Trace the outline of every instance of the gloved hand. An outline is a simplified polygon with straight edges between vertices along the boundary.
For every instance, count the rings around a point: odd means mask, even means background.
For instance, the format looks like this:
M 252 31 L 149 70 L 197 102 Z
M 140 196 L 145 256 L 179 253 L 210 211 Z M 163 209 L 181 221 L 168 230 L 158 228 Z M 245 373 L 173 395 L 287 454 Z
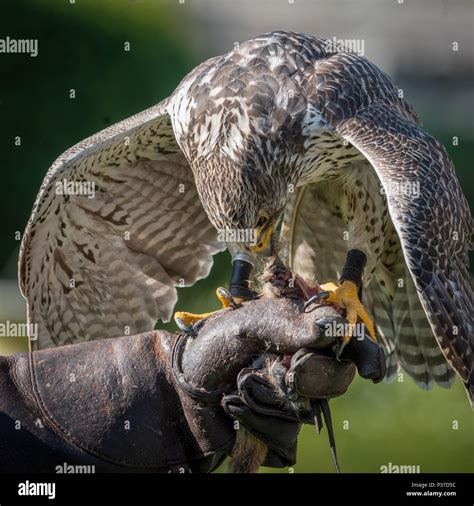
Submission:
M 377 380 L 383 377 L 384 360 L 379 347 L 368 339 L 362 341 L 354 340 L 340 360 L 335 360 L 330 346 L 337 345 L 337 338 L 326 331 L 346 322 L 333 308 L 323 306 L 310 313 L 305 312 L 300 302 L 283 299 L 253 301 L 236 310 L 226 310 L 225 314 L 214 316 L 202 323 L 197 337 L 189 342 L 181 357 L 175 359 L 174 370 L 178 384 L 195 399 L 216 404 L 220 401 L 226 412 L 268 448 L 262 462 L 268 466 L 280 467 L 292 465 L 296 462 L 296 440 L 302 423 L 321 423 L 320 412 L 330 417 L 327 404 L 314 401 L 314 399 L 327 399 L 345 393 L 352 380 L 357 366 L 361 375 Z M 242 455 L 242 438 L 238 438 L 233 453 L 246 462 L 253 459 L 251 447 L 248 456 Z M 294 354 L 289 365 L 288 354 Z M 232 469 L 239 470 L 238 464 Z
M 239 418 L 237 411 L 229 407 L 228 396 L 240 397 L 246 391 L 251 395 L 242 369 L 255 366 L 254 359 L 267 352 L 279 360 L 282 356 L 303 349 L 315 350 L 332 344 L 335 338 L 324 335 L 321 323 L 323 317 L 340 318 L 331 307 L 321 307 L 306 315 L 297 304 L 283 300 L 259 300 L 247 303 L 238 310 L 225 310 L 203 322 L 194 339 L 176 336 L 163 331 L 78 344 L 0 358 L 0 471 L 17 472 L 56 472 L 58 466 L 95 465 L 95 472 L 208 472 L 215 468 L 224 457 L 232 452 L 237 437 L 232 417 Z M 330 358 L 324 360 L 324 364 L 310 361 L 297 369 L 296 354 L 293 380 L 288 382 L 288 389 L 308 395 L 336 395 L 346 390 L 355 368 L 349 363 L 344 366 Z M 272 465 L 283 465 L 294 460 L 293 454 L 287 455 L 286 447 L 291 447 L 295 439 L 295 430 L 286 438 L 275 439 L 269 455 L 277 455 Z M 250 415 L 242 419 L 243 425 L 264 435 L 268 432 L 265 427 L 254 423 Z M 248 413 L 260 413 L 260 395 L 254 394 L 254 407 L 247 401 Z M 279 417 L 271 415 L 268 427 L 273 427 Z M 273 401 L 273 393 L 263 398 Z M 298 428 L 300 420 L 290 420 Z M 268 442 L 274 439 L 269 430 Z M 340 375 L 342 366 L 348 369 Z

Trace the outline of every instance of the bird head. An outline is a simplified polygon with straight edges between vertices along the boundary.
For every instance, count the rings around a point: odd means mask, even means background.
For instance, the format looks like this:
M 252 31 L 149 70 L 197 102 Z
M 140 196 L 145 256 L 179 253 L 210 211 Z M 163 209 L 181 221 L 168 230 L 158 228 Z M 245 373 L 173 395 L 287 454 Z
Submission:
M 232 251 L 246 251 L 253 254 L 266 255 L 270 254 L 271 238 L 283 214 L 288 198 L 288 184 L 281 174 L 270 174 L 264 171 L 230 164 L 225 164 L 216 169 L 212 176 L 201 174 L 196 176 L 196 182 L 201 201 L 211 222 L 218 231 L 219 241 L 226 242 Z

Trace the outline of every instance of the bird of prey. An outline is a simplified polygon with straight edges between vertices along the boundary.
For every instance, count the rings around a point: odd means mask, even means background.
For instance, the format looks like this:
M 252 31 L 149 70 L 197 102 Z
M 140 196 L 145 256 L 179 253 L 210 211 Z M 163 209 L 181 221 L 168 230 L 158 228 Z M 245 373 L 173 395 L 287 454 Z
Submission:
M 252 266 L 279 234 L 280 253 L 295 271 L 340 283 L 327 299 L 345 309 L 352 328 L 359 318 L 386 348 L 391 375 L 400 364 L 424 389 L 436 384 L 449 387 L 458 373 L 472 397 L 473 300 L 468 271 L 468 254 L 473 220 L 445 147 L 420 127 L 416 115 L 387 75 L 367 59 L 342 48 L 335 50 L 331 41 L 302 34 L 276 31 L 245 41 L 226 54 L 204 62 L 187 75 L 168 99 L 79 143 L 60 156 L 45 176 L 23 238 L 19 266 L 21 291 L 27 300 L 29 323 L 38 325 L 38 347 L 138 333 L 152 329 L 157 319 L 169 320 L 177 299 L 176 286 L 187 286 L 208 275 L 214 254 L 228 247 L 233 255 L 232 294 L 244 298 L 249 295 Z M 253 241 L 236 242 L 218 236 L 221 231 L 257 231 Z M 95 189 L 93 197 L 77 190 L 92 182 Z M 191 322 L 193 316 L 185 313 L 179 316 Z

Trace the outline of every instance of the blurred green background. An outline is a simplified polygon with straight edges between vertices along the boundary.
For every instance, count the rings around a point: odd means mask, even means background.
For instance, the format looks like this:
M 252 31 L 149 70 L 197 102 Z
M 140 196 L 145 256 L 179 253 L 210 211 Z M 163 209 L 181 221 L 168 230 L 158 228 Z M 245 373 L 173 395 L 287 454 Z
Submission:
M 471 160 L 474 147 L 472 74 L 473 70 L 472 2 L 414 1 L 399 5 L 395 0 L 379 1 L 247 1 L 219 2 L 215 0 L 176 1 L 78 0 L 2 1 L 0 37 L 39 39 L 39 54 L 35 58 L 22 54 L 0 54 L 0 149 L 2 178 L 0 206 L 2 219 L 0 230 L 0 321 L 25 321 L 25 305 L 17 286 L 18 233 L 22 234 L 37 192 L 47 168 L 61 152 L 88 135 L 152 105 L 169 95 L 185 74 L 204 59 L 230 50 L 235 43 L 264 32 L 283 28 L 331 38 L 364 38 L 367 56 L 392 75 L 421 116 L 426 129 L 441 139 L 454 161 L 459 179 L 470 202 L 474 202 L 474 173 Z M 391 384 L 373 384 L 357 379 L 346 395 L 331 402 L 340 462 L 344 472 L 380 472 L 381 465 L 419 465 L 422 472 L 472 472 L 474 450 L 472 413 L 459 380 L 449 392 L 436 387 L 428 393 L 416 387 L 406 374 Z M 210 277 L 189 289 L 181 290 L 178 309 L 201 311 L 219 307 L 213 293 L 217 285 L 226 285 L 230 271 L 228 253 L 219 254 Z M 278 472 L 333 472 L 326 433 L 316 437 L 313 427 L 304 427 L 299 443 L 298 465 Z M 26 349 L 25 338 L 0 338 L 0 353 L 9 354 Z M 452 50 L 452 41 L 458 41 L 459 51 Z M 21 146 L 14 145 L 16 136 L 21 137 Z M 77 98 L 71 99 L 69 90 L 74 89 Z M 161 325 L 174 331 L 174 324 Z

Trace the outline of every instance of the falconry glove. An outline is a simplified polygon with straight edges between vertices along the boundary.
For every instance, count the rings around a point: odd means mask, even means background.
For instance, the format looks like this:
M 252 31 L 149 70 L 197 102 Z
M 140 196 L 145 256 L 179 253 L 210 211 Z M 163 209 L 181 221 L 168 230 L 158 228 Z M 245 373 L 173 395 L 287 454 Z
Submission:
M 12 472 L 54 472 L 58 465 L 95 465 L 95 472 L 211 472 L 232 450 L 236 439 L 235 418 L 269 445 L 266 465 L 280 466 L 293 464 L 295 460 L 296 437 L 302 422 L 311 422 L 310 410 L 293 394 L 330 397 L 343 393 L 351 382 L 355 369 L 354 364 L 325 357 L 302 360 L 301 350 L 311 350 L 310 357 L 319 349 L 327 349 L 335 339 L 325 335 L 322 324 L 330 318 L 341 318 L 332 307 L 323 306 L 307 314 L 297 303 L 281 299 L 250 301 L 237 310 L 224 310 L 203 321 L 194 338 L 184 335 L 177 336 L 161 331 L 84 343 L 0 358 L 0 470 Z M 282 366 L 282 357 L 294 354 L 289 372 Z M 294 396 L 281 404 L 282 396 Z
M 216 405 L 220 402 L 226 413 L 239 423 L 233 426 L 238 430 L 242 426 L 269 448 L 262 464 L 273 467 L 283 467 L 295 464 L 297 437 L 303 423 L 316 424 L 320 431 L 322 410 L 332 440 L 332 430 L 327 399 L 343 394 L 351 383 L 357 367 L 361 376 L 380 382 L 386 372 L 383 351 L 369 339 L 354 340 L 338 361 L 334 359 L 333 346 L 337 347 L 337 339 L 327 333 L 328 323 L 342 321 L 341 317 L 331 308 L 320 306 L 308 314 L 303 305 L 283 299 L 272 300 L 257 300 L 235 311 L 227 310 L 225 318 L 216 315 L 201 323 L 197 338 L 187 338 L 184 334 L 181 340 L 190 340 L 184 352 L 175 354 L 173 365 L 176 381 L 186 393 L 200 402 Z

